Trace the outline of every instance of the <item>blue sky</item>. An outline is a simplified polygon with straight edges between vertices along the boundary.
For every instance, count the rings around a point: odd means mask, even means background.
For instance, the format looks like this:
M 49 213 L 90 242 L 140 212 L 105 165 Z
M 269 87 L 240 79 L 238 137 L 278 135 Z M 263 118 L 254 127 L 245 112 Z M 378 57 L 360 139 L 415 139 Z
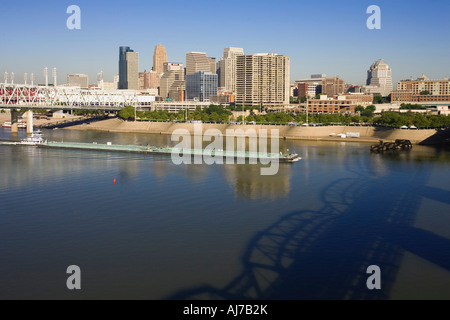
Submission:
M 450 76 L 450 18 L 450 0 L 413 1 L 397 0 L 382 1 L 376 0 L 307 1 L 299 0 L 258 1 L 252 0 L 205 1 L 201 0 L 169 0 L 163 1 L 145 0 L 42 1 L 11 1 L 1 6 L 0 15 L 1 26 L 0 33 L 0 76 L 2 81 L 4 71 L 15 73 L 16 82 L 22 82 L 24 72 L 34 73 L 37 81 L 43 82 L 43 67 L 58 68 L 58 83 L 64 83 L 67 73 L 88 73 L 90 83 L 95 83 L 97 72 L 103 70 L 105 81 L 112 81 L 113 76 L 118 73 L 118 48 L 122 45 L 129 46 L 140 54 L 140 71 L 151 70 L 154 47 L 160 43 L 166 47 L 169 61 L 185 63 L 185 53 L 189 51 L 202 51 L 219 60 L 226 46 L 243 47 L 245 53 L 275 52 L 291 57 L 291 80 L 306 77 L 313 73 L 322 73 L 343 78 L 347 83 L 364 84 L 367 70 L 374 61 L 380 58 L 385 59 L 392 68 L 394 81 L 425 74 L 436 79 Z M 70 30 L 66 28 L 67 7 L 74 4 L 81 8 L 81 30 Z M 381 30 L 368 30 L 365 24 L 369 16 L 365 10 L 371 5 L 378 5 L 381 9 Z

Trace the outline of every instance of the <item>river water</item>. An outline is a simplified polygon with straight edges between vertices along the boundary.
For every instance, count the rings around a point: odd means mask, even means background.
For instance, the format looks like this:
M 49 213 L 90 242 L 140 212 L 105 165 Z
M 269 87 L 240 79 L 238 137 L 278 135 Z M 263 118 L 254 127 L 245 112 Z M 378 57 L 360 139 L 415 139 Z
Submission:
M 281 164 L 277 176 L 260 176 L 260 165 L 174 165 L 169 156 L 47 149 L 34 147 L 0 146 L 0 299 L 270 299 L 450 299 L 450 150 L 415 145 L 411 151 L 372 155 L 367 144 L 352 142 L 281 141 L 281 149 L 298 152 L 303 159 L 295 164 Z M 48 140 L 128 144 L 174 145 L 169 136 L 62 130 L 44 130 Z M 75 264 L 81 268 L 81 290 L 68 291 L 66 268 Z M 381 290 L 369 290 L 366 283 L 369 276 L 366 269 L 373 264 L 380 268 Z M 0 139 L 20 139 L 24 133 L 11 137 L 9 130 L 1 128 Z

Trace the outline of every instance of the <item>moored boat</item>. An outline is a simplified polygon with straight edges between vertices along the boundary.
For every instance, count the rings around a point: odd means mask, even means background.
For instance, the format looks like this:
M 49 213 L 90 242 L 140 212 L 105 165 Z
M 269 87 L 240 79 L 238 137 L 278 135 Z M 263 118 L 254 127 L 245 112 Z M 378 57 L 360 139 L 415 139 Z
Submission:
M 19 121 L 17 124 L 17 127 L 20 129 L 26 129 L 27 125 L 26 122 Z M 11 121 L 7 121 L 3 123 L 2 126 L 3 127 L 7 128 L 11 128 L 12 126 L 12 125 Z

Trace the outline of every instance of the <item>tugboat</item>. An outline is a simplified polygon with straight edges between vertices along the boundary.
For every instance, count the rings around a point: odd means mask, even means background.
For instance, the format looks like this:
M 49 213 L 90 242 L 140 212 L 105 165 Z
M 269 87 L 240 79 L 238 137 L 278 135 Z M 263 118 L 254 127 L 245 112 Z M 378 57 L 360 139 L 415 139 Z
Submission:
M 37 145 L 46 143 L 46 141 L 44 141 L 42 131 L 38 130 L 39 131 L 34 132 L 29 136 L 26 138 L 21 140 L 20 144 L 23 145 Z

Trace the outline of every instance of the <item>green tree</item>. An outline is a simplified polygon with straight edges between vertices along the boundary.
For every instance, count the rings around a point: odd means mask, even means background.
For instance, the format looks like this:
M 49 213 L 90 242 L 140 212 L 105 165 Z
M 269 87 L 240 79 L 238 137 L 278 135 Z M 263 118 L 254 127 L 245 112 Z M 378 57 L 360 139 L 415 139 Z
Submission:
M 123 108 L 119 111 L 119 117 L 123 119 L 123 120 L 127 120 L 134 119 L 135 115 L 135 111 L 134 107 L 130 106 L 127 106 Z
M 359 105 L 355 108 L 355 111 L 359 112 L 363 112 L 365 109 L 363 106 Z
M 220 121 L 220 117 L 218 113 L 216 112 L 212 112 L 210 115 L 210 120 L 213 122 L 218 122 Z
M 421 91 L 420 94 L 421 95 L 430 95 L 431 93 L 427 90 L 423 90 L 425 91 Z
M 374 112 L 376 109 L 377 108 L 373 105 L 371 105 L 367 106 L 364 110 L 364 111 L 361 112 L 361 115 L 367 117 L 373 117 L 374 113 Z

